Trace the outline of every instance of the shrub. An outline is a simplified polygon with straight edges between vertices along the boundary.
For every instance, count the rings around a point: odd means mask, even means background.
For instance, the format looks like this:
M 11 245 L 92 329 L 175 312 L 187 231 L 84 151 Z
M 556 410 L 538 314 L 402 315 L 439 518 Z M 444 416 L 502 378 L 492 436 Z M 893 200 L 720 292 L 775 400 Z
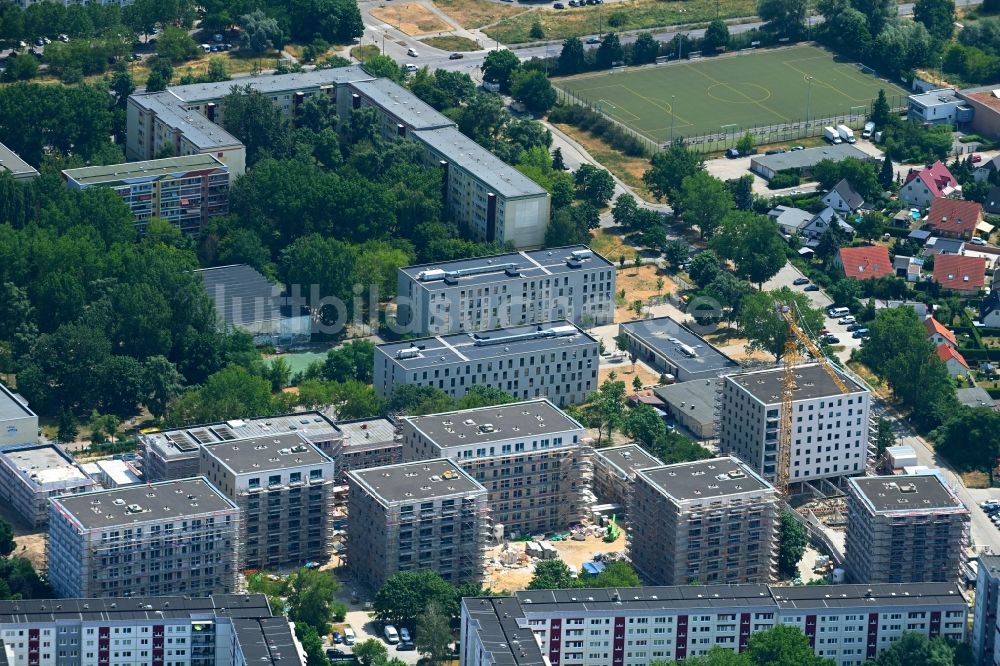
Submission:
M 800 184 L 801 180 L 800 174 L 797 170 L 792 169 L 778 172 L 771 178 L 768 184 L 768 189 L 779 189 L 796 186 Z
M 607 20 L 608 25 L 614 27 L 619 27 L 625 24 L 627 17 L 625 13 L 621 11 L 617 11 L 610 14 Z

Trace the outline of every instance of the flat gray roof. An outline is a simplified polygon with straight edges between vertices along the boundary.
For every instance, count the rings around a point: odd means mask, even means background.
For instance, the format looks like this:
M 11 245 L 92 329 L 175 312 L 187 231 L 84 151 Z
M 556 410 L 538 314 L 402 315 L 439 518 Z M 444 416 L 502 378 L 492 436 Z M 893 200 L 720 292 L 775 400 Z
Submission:
M 403 418 L 438 447 L 445 448 L 467 445 L 476 445 L 513 439 L 527 440 L 553 433 L 571 430 L 582 430 L 582 426 L 546 399 L 529 401 L 421 416 L 408 416 Z M 570 442 L 563 442 L 561 446 L 574 445 Z
M 220 462 L 236 474 L 262 473 L 297 467 L 330 463 L 331 459 L 320 451 L 299 433 L 287 433 L 222 443 L 207 444 L 203 447 L 205 452 Z
M 88 622 L 106 621 L 111 622 L 135 620 L 180 619 L 191 617 L 195 613 L 201 615 L 206 613 L 220 617 L 267 617 L 271 615 L 266 596 L 262 594 L 243 595 L 214 595 L 207 597 L 166 596 L 160 597 L 77 598 L 0 601 L 0 624 L 20 624 L 30 622 L 54 622 L 58 620 L 74 620 Z
M 812 167 L 824 160 L 841 161 L 848 158 L 855 158 L 863 160 L 872 160 L 871 156 L 850 144 L 844 143 L 813 148 L 797 151 L 790 151 L 780 154 L 756 156 L 752 158 L 752 163 L 776 172 L 796 168 L 807 168 Z
M 871 584 L 780 587 L 770 586 L 770 590 L 779 609 L 826 609 L 855 608 L 865 606 L 877 610 L 884 607 L 903 607 L 925 605 L 960 605 L 965 607 L 968 603 L 955 583 L 901 583 L 897 584 Z
M 734 457 L 729 456 L 717 458 L 662 466 L 638 471 L 637 476 L 642 478 L 669 498 L 678 502 L 698 500 L 707 500 L 758 491 L 775 490 L 771 485 L 750 468 Z
M 991 397 L 987 391 L 981 387 L 959 388 L 956 393 L 960 403 L 970 407 L 985 407 L 996 410 L 997 408 L 997 403 L 995 399 Z
M 964 505 L 944 484 L 936 474 L 922 474 L 867 477 L 854 477 L 847 479 L 850 486 L 873 513 L 884 514 L 921 512 L 926 511 L 966 511 Z
M 753 372 L 733 375 L 729 375 L 727 379 L 732 381 L 765 404 L 780 404 L 784 378 L 781 367 Z M 823 368 L 815 364 L 795 366 L 796 387 L 793 400 L 805 400 L 842 395 L 839 388 Z M 841 378 L 853 393 L 867 392 L 850 378 L 841 374 Z
M 184 101 L 168 90 L 163 92 L 134 95 L 130 98 L 138 105 L 155 113 L 158 118 L 168 125 L 182 130 L 184 137 L 199 149 L 235 147 L 242 145 L 240 141 L 227 132 L 219 125 L 211 121 L 205 116 L 196 111 L 186 109 Z
M 99 529 L 145 523 L 176 520 L 222 511 L 238 511 L 238 507 L 203 477 L 198 477 L 150 484 L 62 496 L 51 500 L 58 510 L 86 529 Z
M 38 176 L 38 171 L 32 166 L 26 162 L 16 153 L 0 142 L 0 172 L 4 171 L 8 171 L 16 177 L 20 175 L 27 174 L 34 176 Z
M 433 291 L 524 280 L 564 274 L 585 270 L 614 269 L 613 265 L 595 251 L 576 268 L 566 262 L 573 251 L 590 251 L 587 246 L 583 244 L 535 251 L 526 251 L 402 267 L 400 271 L 416 281 L 428 291 Z M 484 272 L 458 277 L 455 284 L 448 284 L 443 279 L 419 280 L 419 274 L 431 270 L 454 271 L 484 268 Z M 516 264 L 516 276 L 508 275 L 505 271 L 508 264 Z
M 352 482 L 364 489 L 383 504 L 419 502 L 437 498 L 474 494 L 486 493 L 485 488 L 458 465 L 449 459 L 433 459 L 371 468 L 360 470 L 351 470 L 346 473 Z
M 301 666 L 301 662 L 289 622 L 285 617 L 264 617 L 262 618 L 238 618 L 233 620 L 233 626 L 238 644 L 247 664 L 279 666 Z
M 182 156 L 152 160 L 85 167 L 62 170 L 65 177 L 83 185 L 92 185 L 125 181 L 136 182 L 167 175 L 183 173 L 193 170 L 218 168 L 228 170 L 227 166 L 212 155 L 206 154 L 193 154 Z
M 337 424 L 337 428 L 341 431 L 348 446 L 357 446 L 366 444 L 385 443 L 392 443 L 395 439 L 396 425 L 386 417 L 372 419 L 364 419 L 349 421 L 342 421 Z
M 405 88 L 388 79 L 380 78 L 352 82 L 351 86 L 380 107 L 384 111 L 390 113 L 403 122 L 411 126 L 416 130 L 424 130 L 455 125 L 452 121 Z
M 910 95 L 908 99 L 912 102 L 926 108 L 948 104 L 961 103 L 965 103 L 965 100 L 957 96 L 954 90 L 950 89 L 937 89 L 918 94 Z
M 303 90 L 332 84 L 336 85 L 373 79 L 359 65 L 328 69 L 318 69 L 307 72 L 292 73 L 281 75 L 264 75 L 252 76 L 229 81 L 172 86 L 168 90 L 189 104 L 222 98 L 229 94 L 233 87 L 244 87 L 248 85 L 263 94 L 271 94 Z
M 77 485 L 90 480 L 72 460 L 55 445 L 47 444 L 32 447 L 10 450 L 0 454 L 40 486 L 66 483 Z
M 570 322 L 566 320 L 539 325 L 530 325 L 491 330 L 477 333 L 459 333 L 377 345 L 377 349 L 404 368 L 410 370 L 429 368 L 449 363 L 476 361 L 527 354 L 534 352 L 553 352 L 597 345 L 596 340 Z M 416 355 L 403 358 L 396 358 L 397 352 L 408 349 L 418 350 Z
M 530 627 L 522 628 L 517 619 L 525 617 L 517 598 L 509 597 L 492 597 L 490 598 L 467 598 L 462 600 L 468 614 L 477 627 L 479 639 L 484 649 L 490 656 L 490 664 L 497 666 L 548 666 L 549 662 L 542 654 L 538 643 L 534 640 Z
M 541 186 L 465 135 L 454 126 L 432 129 L 424 129 L 414 132 L 414 136 L 446 158 L 449 162 L 464 169 L 504 197 L 509 198 L 540 196 L 547 195 L 547 191 Z M 403 120 L 408 120 L 409 116 L 403 116 Z
M 630 334 L 678 367 L 689 373 L 717 372 L 739 368 L 739 364 L 720 351 L 689 329 L 670 317 L 666 316 L 657 318 L 621 323 L 619 329 Z M 682 345 L 693 349 L 695 356 L 691 356 L 683 350 Z
M 631 476 L 638 470 L 653 467 L 662 466 L 663 462 L 649 453 L 637 443 L 628 445 L 595 449 L 595 456 L 604 460 L 624 475 Z
M 715 400 L 721 385 L 722 379 L 697 379 L 689 381 L 654 388 L 653 391 L 660 399 L 699 423 L 708 424 L 716 421 L 716 409 Z
M 37 417 L 20 398 L 0 382 L 0 421 L 18 418 L 31 417 Z

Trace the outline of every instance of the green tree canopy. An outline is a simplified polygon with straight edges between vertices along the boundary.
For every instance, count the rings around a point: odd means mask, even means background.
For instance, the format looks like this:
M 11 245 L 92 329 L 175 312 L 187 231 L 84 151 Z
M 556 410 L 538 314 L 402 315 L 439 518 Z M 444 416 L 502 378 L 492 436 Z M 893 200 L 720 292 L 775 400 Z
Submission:
M 454 587 L 442 579 L 438 573 L 427 570 L 399 572 L 390 577 L 377 592 L 373 603 L 375 616 L 380 621 L 397 624 L 414 620 L 422 616 L 431 604 L 436 605 L 437 609 L 449 617 L 453 617 L 458 614 Z
M 742 301 L 738 324 L 741 331 L 749 341 L 747 348 L 748 352 L 765 351 L 771 354 L 778 360 L 782 358 L 786 341 L 789 334 L 788 323 L 779 315 L 779 306 L 793 306 L 805 328 L 815 334 L 821 329 L 824 316 L 822 312 L 812 306 L 806 294 L 799 292 L 792 292 L 788 287 L 783 287 L 778 290 L 749 294 Z
M 804 527 L 787 511 L 782 513 L 779 528 L 778 540 L 779 544 L 779 572 L 785 577 L 795 577 L 798 571 L 797 567 L 804 554 L 807 543 L 807 535 Z
M 719 256 L 733 262 L 738 276 L 761 286 L 765 281 L 776 275 L 786 262 L 785 243 L 778 233 L 776 225 L 768 217 L 747 211 L 732 211 L 724 219 L 720 229 L 710 243 Z
M 682 211 L 682 218 L 687 225 L 693 227 L 697 226 L 703 238 L 711 238 L 726 215 L 732 211 L 735 205 L 731 194 L 724 183 L 705 172 L 700 170 L 682 180 L 678 203 Z

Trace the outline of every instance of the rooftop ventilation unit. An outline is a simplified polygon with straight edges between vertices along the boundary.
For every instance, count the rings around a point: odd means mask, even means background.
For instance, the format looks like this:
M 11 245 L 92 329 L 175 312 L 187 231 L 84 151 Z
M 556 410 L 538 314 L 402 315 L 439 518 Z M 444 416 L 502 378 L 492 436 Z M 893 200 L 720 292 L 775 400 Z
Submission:
M 490 338 L 479 336 L 476 337 L 474 342 L 475 346 L 485 346 L 510 343 L 514 342 L 534 340 L 559 337 L 567 337 L 575 334 L 578 330 L 573 326 L 559 326 L 548 329 L 533 331 L 528 333 L 500 336 Z
M 402 349 L 396 351 L 395 357 L 398 359 L 406 359 L 415 358 L 419 356 L 420 352 L 419 348 L 413 347 Z

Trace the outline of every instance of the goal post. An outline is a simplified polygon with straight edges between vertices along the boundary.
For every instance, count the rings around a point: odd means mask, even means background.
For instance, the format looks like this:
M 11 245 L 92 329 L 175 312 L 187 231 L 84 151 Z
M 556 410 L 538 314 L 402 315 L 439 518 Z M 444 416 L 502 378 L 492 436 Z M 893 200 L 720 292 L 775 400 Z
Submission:
M 701 59 L 702 57 L 702 51 L 691 51 L 688 55 L 688 59 L 691 60 Z

